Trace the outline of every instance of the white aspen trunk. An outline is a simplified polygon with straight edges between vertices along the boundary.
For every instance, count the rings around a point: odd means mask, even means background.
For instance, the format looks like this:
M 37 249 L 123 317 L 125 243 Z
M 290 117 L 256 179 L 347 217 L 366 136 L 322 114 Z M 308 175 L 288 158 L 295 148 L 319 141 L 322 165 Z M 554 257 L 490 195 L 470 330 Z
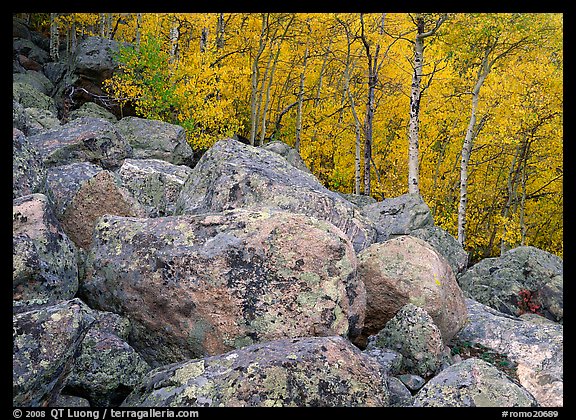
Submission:
M 57 13 L 50 13 L 50 41 L 49 45 L 50 51 L 50 56 L 53 61 L 57 61 L 59 58 L 59 33 L 57 24 L 56 19 L 58 15 Z
M 361 132 L 361 124 L 359 119 L 355 108 L 354 99 L 349 89 L 348 90 L 348 95 L 355 124 L 355 188 L 354 193 L 358 195 L 361 193 Z
M 466 222 L 467 193 L 468 191 L 468 166 L 472 150 L 474 135 L 475 124 L 476 125 L 479 96 L 480 89 L 489 71 L 485 58 L 484 60 L 486 69 L 480 74 L 472 93 L 472 101 L 471 114 L 464 141 L 461 156 L 460 183 L 460 196 L 458 214 L 458 241 L 463 248 L 466 238 L 465 234 Z
M 423 61 L 423 39 L 417 35 L 415 40 L 414 49 L 414 70 L 412 79 L 410 101 L 409 137 L 408 160 L 408 189 L 409 193 L 419 193 L 419 111 L 421 95 L 421 85 Z
M 208 45 L 208 40 L 209 32 L 207 27 L 204 27 L 201 32 L 200 45 L 200 50 L 201 52 L 205 52 Z
M 258 50 L 252 63 L 251 84 L 251 119 L 250 144 L 254 146 L 257 126 L 258 123 L 257 116 L 258 109 L 259 107 L 257 103 L 259 75 L 259 60 L 265 46 L 264 38 L 268 22 L 268 15 L 266 14 L 262 16 L 262 27 L 259 42 Z
M 219 13 L 217 21 L 216 38 L 216 48 L 221 50 L 224 46 L 224 36 L 225 28 L 224 13 Z
M 307 44 L 306 48 L 303 61 L 303 67 L 302 71 L 300 75 L 300 82 L 298 98 L 296 125 L 295 144 L 295 148 L 298 153 L 300 152 L 301 137 L 302 123 L 302 111 L 304 92 L 305 79 L 305 75 L 308 57 L 309 52 L 309 48 Z
M 177 60 L 178 50 L 178 44 L 180 35 L 179 30 L 179 26 L 178 19 L 174 18 L 171 25 L 169 33 L 170 47 L 170 62 L 174 64 Z

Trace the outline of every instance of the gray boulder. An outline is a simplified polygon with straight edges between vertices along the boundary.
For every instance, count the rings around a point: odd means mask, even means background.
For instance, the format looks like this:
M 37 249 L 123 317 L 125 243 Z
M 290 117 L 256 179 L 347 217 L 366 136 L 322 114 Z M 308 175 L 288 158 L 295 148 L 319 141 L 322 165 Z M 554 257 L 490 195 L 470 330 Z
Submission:
M 294 148 L 283 142 L 278 140 L 275 140 L 263 146 L 264 149 L 271 151 L 280 155 L 286 159 L 291 165 L 305 172 L 310 173 L 311 172 L 303 160 L 298 152 Z
M 164 407 L 193 406 L 234 407 L 238 406 L 259 407 L 284 407 L 288 406 L 307 407 L 363 406 L 382 407 L 388 406 L 389 399 L 386 378 L 375 361 L 364 355 L 343 337 L 315 337 L 277 340 L 250 346 L 217 356 L 193 360 L 160 368 L 150 373 L 140 386 L 128 396 L 122 407 L 157 406 Z
M 430 377 L 438 372 L 443 360 L 447 355 L 440 331 L 430 316 L 424 309 L 409 303 L 403 306 L 396 314 L 375 337 L 367 346 L 367 350 L 375 347 L 392 349 L 402 354 L 401 371 L 418 375 L 424 377 Z
M 180 194 L 182 188 L 192 169 L 184 165 L 175 165 L 165 161 L 156 159 L 126 159 L 123 164 L 118 173 L 127 189 L 131 192 L 141 205 L 145 206 L 148 217 L 158 217 L 172 215 L 174 214 L 176 202 Z
M 13 200 L 13 300 L 24 301 L 42 300 L 47 303 L 51 303 L 72 298 L 78 290 L 78 270 L 75 249 L 73 244 L 61 228 L 50 207 L 46 196 L 42 194 L 27 195 Z
M 480 344 L 500 354 L 506 355 L 508 359 L 517 364 L 517 375 L 521 385 L 529 391 L 537 400 L 540 406 L 549 407 L 563 406 L 563 326 L 553 322 L 537 323 L 501 313 L 487 306 L 470 299 L 466 299 L 469 316 L 469 321 L 455 338 L 455 344 L 464 342 Z
M 65 63 L 60 61 L 58 62 L 48 62 L 43 65 L 42 70 L 44 74 L 52 83 L 55 86 L 61 82 L 68 70 L 68 65 Z
M 368 218 L 374 222 L 377 230 L 377 242 L 383 242 L 395 236 L 410 234 L 412 230 L 433 226 L 434 222 L 432 216 L 428 207 L 419 194 L 405 194 L 400 196 L 392 198 L 388 198 L 376 203 L 363 206 L 361 212 Z
M 408 407 L 412 406 L 414 398 L 411 392 L 401 380 L 396 377 L 388 377 L 387 383 L 389 392 L 389 402 L 391 407 Z
M 86 102 L 78 108 L 70 112 L 69 117 L 70 121 L 71 120 L 84 117 L 90 117 L 103 119 L 113 123 L 115 123 L 118 121 L 115 115 L 103 107 L 93 102 Z
M 60 120 L 50 111 L 44 109 L 36 108 L 24 108 L 25 117 L 27 122 L 27 135 L 31 136 L 42 133 L 60 126 Z
M 363 249 L 375 240 L 375 230 L 371 223 L 362 216 L 357 207 L 334 192 L 328 190 L 311 174 L 296 169 L 278 154 L 257 147 L 253 147 L 231 139 L 226 139 L 218 142 L 201 157 L 185 184 L 176 205 L 176 214 L 196 214 L 255 206 L 273 207 L 281 210 L 300 213 L 328 221 L 341 229 L 352 242 L 356 251 Z
M 51 92 L 55 85 L 41 72 L 29 70 L 24 73 L 13 73 L 13 82 L 17 82 L 26 83 L 30 85 L 39 92 L 45 95 L 50 96 Z
M 40 64 L 43 64 L 51 60 L 48 52 L 39 46 L 34 42 L 30 39 L 18 38 L 13 38 L 13 52 L 24 56 Z
M 90 404 L 88 400 L 84 398 L 76 396 L 61 394 L 59 394 L 56 398 L 54 402 L 49 405 L 49 407 L 73 408 L 77 408 L 90 407 Z
M 94 319 L 89 315 L 89 308 L 78 299 L 75 299 L 35 310 L 19 313 L 13 315 L 13 406 L 20 407 L 44 407 L 54 404 L 63 387 L 74 363 L 74 358 L 85 335 Z
M 534 247 L 525 246 L 515 248 L 496 258 L 487 258 L 474 265 L 458 278 L 458 282 L 466 295 L 501 312 L 517 316 L 525 312 L 536 312 L 554 321 L 562 323 L 563 319 L 563 261 L 559 257 Z
M 13 175 L 12 179 L 13 187 L 13 198 L 15 198 L 35 193 L 46 193 L 46 186 L 47 172 L 39 152 L 28 140 L 24 134 L 19 130 L 15 128 L 13 130 Z
M 71 373 L 66 382 L 66 390 L 76 395 L 82 395 L 86 397 L 92 407 L 103 407 L 118 406 L 139 382 L 150 369 L 148 365 L 134 349 L 127 343 L 130 326 L 128 320 L 110 312 L 92 311 L 95 322 L 87 332 Z
M 84 117 L 72 121 L 64 125 L 57 127 L 46 132 L 29 137 L 29 141 L 37 147 L 44 160 L 45 166 L 58 166 L 76 162 L 91 162 L 104 168 L 113 170 L 119 168 L 125 158 L 132 156 L 132 148 L 116 129 L 113 123 L 97 118 Z
M 457 275 L 466 270 L 468 262 L 468 254 L 462 247 L 456 239 L 446 231 L 437 226 L 430 226 L 409 231 L 410 235 L 424 240 L 428 243 L 441 255 L 447 260 L 451 267 L 454 274 Z
M 426 383 L 418 392 L 415 397 L 413 406 L 418 407 L 538 407 L 537 401 L 527 390 L 510 380 L 506 375 L 491 364 L 477 358 L 469 358 L 446 368 Z
M 402 361 L 403 357 L 401 353 L 378 345 L 372 344 L 371 341 L 375 340 L 377 336 L 375 335 L 369 337 L 369 343 L 363 353 L 375 359 L 383 368 L 386 373 L 390 376 L 398 374 L 402 368 Z
M 59 220 L 62 221 L 64 213 L 72 200 L 83 184 L 87 181 L 91 179 L 97 174 L 103 170 L 100 166 L 87 162 L 79 162 L 60 166 L 48 167 L 46 181 L 51 193 L 51 197 L 54 213 Z
M 132 320 L 133 332 L 130 344 L 154 367 L 192 358 L 218 354 L 258 342 L 287 337 L 339 335 L 357 336 L 363 324 L 365 300 L 364 286 L 356 277 L 356 258 L 351 244 L 339 229 L 325 222 L 302 215 L 264 210 L 237 210 L 216 214 L 152 218 L 102 217 L 95 228 L 94 239 L 86 264 L 86 275 L 81 287 L 81 295 L 94 308 L 123 314 Z
M 132 147 L 134 151 L 133 157 L 137 159 L 160 159 L 176 165 L 192 165 L 194 154 L 189 144 L 187 143 L 185 130 L 180 126 L 156 120 L 151 120 L 135 117 L 124 117 L 114 125 L 116 128 L 129 143 Z
M 13 99 L 25 108 L 40 108 L 51 112 L 55 116 L 57 115 L 57 111 L 54 99 L 37 90 L 31 84 L 20 82 L 13 82 Z
M 115 56 L 119 50 L 120 44 L 113 40 L 90 35 L 79 42 L 73 57 L 73 65 L 75 73 L 98 84 L 111 77 L 118 66 Z

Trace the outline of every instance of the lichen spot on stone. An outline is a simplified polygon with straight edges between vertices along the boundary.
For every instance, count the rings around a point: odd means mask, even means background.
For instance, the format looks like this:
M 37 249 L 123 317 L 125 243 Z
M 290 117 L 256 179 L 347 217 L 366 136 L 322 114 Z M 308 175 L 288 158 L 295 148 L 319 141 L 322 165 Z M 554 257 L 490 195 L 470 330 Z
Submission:
M 204 360 L 197 360 L 199 361 L 190 362 L 181 368 L 177 369 L 174 373 L 173 379 L 182 384 L 186 383 L 191 379 L 195 378 L 203 374 L 205 370 L 205 364 Z

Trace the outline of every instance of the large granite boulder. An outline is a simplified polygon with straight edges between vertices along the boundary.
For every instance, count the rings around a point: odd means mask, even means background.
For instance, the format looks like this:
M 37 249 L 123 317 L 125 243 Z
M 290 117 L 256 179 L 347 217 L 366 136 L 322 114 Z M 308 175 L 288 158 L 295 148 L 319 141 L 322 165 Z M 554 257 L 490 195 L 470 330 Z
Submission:
M 138 217 L 146 217 L 146 211 L 123 185 L 119 176 L 111 171 L 103 170 L 81 184 L 64 211 L 61 217 L 62 227 L 73 242 L 79 247 L 87 251 L 92 242 L 94 227 L 100 217 L 106 214 L 112 215 Z
M 90 36 L 81 40 L 78 44 L 73 57 L 73 67 L 75 73 L 89 80 L 93 81 L 95 85 L 99 85 L 105 80 L 111 78 L 114 72 L 118 67 L 118 63 L 115 58 L 119 50 L 121 44 L 116 41 L 110 39 L 94 36 Z
M 85 397 L 92 407 L 103 407 L 118 406 L 143 378 L 150 368 L 142 358 L 127 342 L 130 329 L 130 325 L 128 320 L 110 312 L 92 311 L 95 321 L 86 334 L 70 375 L 67 380 L 65 390 L 72 394 Z
M 39 309 L 13 314 L 13 405 L 20 407 L 46 407 L 55 402 L 62 389 L 74 363 L 75 356 L 87 331 L 94 320 L 90 315 L 90 309 L 78 299 L 74 299 L 51 306 L 47 306 Z
M 157 217 L 173 215 L 175 210 L 175 206 L 181 190 L 192 169 L 184 165 L 175 165 L 165 161 L 156 159 L 126 159 L 123 164 L 118 173 L 127 189 L 132 193 L 139 203 L 146 207 L 147 217 Z
M 13 50 L 14 54 L 21 55 L 26 57 L 38 63 L 39 64 L 43 64 L 50 61 L 50 57 L 47 51 L 40 46 L 31 39 L 31 36 L 30 39 L 20 38 L 13 38 Z
M 515 383 L 502 372 L 489 363 L 477 358 L 469 358 L 446 368 L 424 385 L 415 396 L 413 406 L 418 407 L 538 407 L 538 403 L 530 393 L 521 386 Z
M 563 326 L 550 321 L 538 323 L 504 314 L 471 299 L 466 299 L 469 317 L 469 321 L 454 339 L 454 345 L 461 343 L 476 343 L 503 355 L 516 364 L 517 375 L 521 385 L 529 391 L 537 400 L 539 405 L 546 407 L 563 406 Z
M 53 214 L 46 195 L 41 194 L 33 194 L 13 199 L 13 300 L 22 301 L 40 300 L 51 303 L 73 298 L 78 289 L 78 271 L 75 247 L 62 229 L 58 221 Z
M 426 310 L 440 330 L 445 344 L 466 324 L 467 315 L 464 296 L 447 261 L 434 250 L 427 242 L 409 235 L 405 235 L 380 243 L 373 244 L 358 254 L 358 277 L 365 283 L 367 300 L 366 317 L 363 331 L 358 344 L 363 346 L 367 337 L 380 331 L 405 303 L 412 303 Z
M 123 314 L 131 319 L 134 330 L 131 343 L 153 366 L 221 353 L 255 343 L 285 337 L 339 335 L 355 337 L 363 326 L 365 299 L 364 285 L 356 278 L 356 256 L 349 240 L 333 225 L 303 215 L 264 210 L 237 210 L 216 214 L 139 219 L 107 216 L 101 218 L 95 228 L 94 241 L 86 262 L 86 276 L 81 288 L 82 295 L 92 307 Z
M 175 364 L 152 371 L 139 387 L 132 392 L 124 402 L 123 407 L 153 406 L 168 407 L 188 406 L 263 407 L 324 407 L 347 406 L 351 407 L 368 406 L 377 407 L 388 406 L 388 390 L 385 376 L 375 361 L 363 354 L 343 337 L 314 337 L 276 340 L 253 345 L 221 355 Z
M 501 257 L 483 259 L 465 272 L 458 279 L 461 288 L 468 297 L 491 307 L 501 312 L 517 316 L 527 312 L 535 312 L 557 322 L 563 322 L 563 260 L 552 254 L 531 246 L 524 246 L 515 248 L 506 252 Z
M 27 135 L 30 136 L 43 133 L 44 132 L 56 128 L 60 126 L 60 120 L 50 111 L 43 109 L 37 108 L 31 107 L 33 108 L 24 108 L 24 111 L 27 124 Z
M 98 165 L 106 169 L 118 169 L 125 158 L 132 157 L 132 148 L 116 129 L 114 124 L 104 120 L 96 118 L 85 117 L 73 120 L 66 124 L 55 128 L 43 133 L 28 137 L 29 141 L 36 146 L 44 160 L 45 166 L 58 166 L 71 163 L 87 161 Z
M 24 73 L 13 73 L 13 82 L 27 83 L 37 90 L 45 95 L 50 96 L 51 92 L 55 85 L 41 72 L 29 70 Z
M 132 116 L 123 118 L 115 124 L 115 127 L 130 144 L 134 151 L 134 158 L 139 159 L 160 159 L 176 165 L 186 165 L 191 166 L 194 159 L 194 154 L 189 144 L 187 143 L 185 130 L 180 126 L 156 120 L 151 120 Z
M 363 206 L 361 212 L 368 218 L 374 222 L 377 230 L 377 242 L 382 242 L 399 235 L 406 235 L 410 234 L 412 230 L 433 226 L 434 222 L 430 210 L 427 205 L 419 194 L 412 194 L 408 193 L 397 197 L 387 198 L 379 202 Z
M 13 198 L 36 193 L 46 193 L 46 187 L 47 171 L 40 154 L 36 148 L 31 144 L 23 133 L 18 128 L 13 128 L 13 176 L 12 180 L 13 186 Z
M 116 123 L 118 120 L 114 114 L 109 111 L 105 108 L 93 102 L 86 102 L 76 109 L 71 111 L 69 115 L 70 120 L 85 117 L 90 117 L 103 119 L 113 123 Z
M 432 376 L 439 371 L 443 361 L 448 358 L 440 331 L 428 313 L 422 308 L 409 303 L 402 307 L 377 335 L 371 337 L 366 350 L 368 351 L 373 348 L 388 348 L 398 352 L 402 355 L 400 370 L 427 378 Z
M 176 206 L 176 214 L 198 214 L 259 205 L 297 213 L 302 213 L 330 222 L 342 230 L 352 242 L 356 251 L 363 249 L 375 241 L 375 230 L 371 223 L 362 216 L 357 207 L 334 192 L 328 190 L 312 175 L 297 169 L 276 153 L 257 147 L 253 147 L 231 139 L 226 139 L 218 142 L 202 156 L 190 175 L 183 188 Z

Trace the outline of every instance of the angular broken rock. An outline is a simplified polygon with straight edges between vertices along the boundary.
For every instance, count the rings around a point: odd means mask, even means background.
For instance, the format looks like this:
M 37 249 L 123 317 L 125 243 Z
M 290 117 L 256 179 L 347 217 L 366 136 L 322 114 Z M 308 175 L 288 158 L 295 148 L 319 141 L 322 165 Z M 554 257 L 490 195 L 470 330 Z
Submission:
M 388 406 L 389 397 L 386 376 L 375 361 L 362 353 L 348 341 L 340 336 L 284 339 L 257 344 L 217 356 L 193 360 L 160 368 L 151 372 L 138 388 L 133 391 L 123 403 L 123 407 L 153 406 L 166 407 L 188 406 L 255 407 L 284 407 L 288 406 L 307 407 L 313 406 L 324 407 L 346 406 L 350 407 L 367 406 L 377 407 Z
M 173 215 L 175 209 L 175 205 L 181 190 L 192 169 L 184 165 L 175 165 L 165 161 L 157 159 L 126 159 L 118 172 L 125 186 L 146 209 L 148 217 L 160 217 Z
M 563 326 L 552 322 L 537 323 L 501 313 L 489 307 L 471 299 L 466 299 L 469 316 L 469 321 L 455 338 L 456 342 L 470 342 L 480 344 L 496 352 L 506 355 L 509 359 L 517 364 L 517 373 L 520 384 L 530 392 L 537 400 L 540 406 L 548 407 L 563 406 Z
M 433 226 L 434 221 L 429 208 L 420 195 L 412 193 L 391 198 L 387 198 L 382 201 L 366 205 L 362 207 L 362 213 L 375 224 L 377 232 L 377 242 L 383 242 L 396 236 L 403 235 L 409 235 L 412 230 Z
M 96 164 L 106 169 L 114 170 L 120 167 L 124 159 L 132 156 L 132 149 L 129 144 L 119 133 L 114 124 L 102 119 L 89 117 L 83 117 L 71 121 L 65 125 L 59 126 L 40 134 L 29 137 L 29 141 L 37 147 L 44 160 L 45 166 L 56 166 L 85 161 Z
M 440 330 L 445 344 L 465 325 L 467 316 L 464 296 L 447 261 L 442 257 L 426 242 L 420 239 L 407 235 L 391 239 L 383 243 L 374 244 L 358 254 L 358 277 L 365 283 L 367 300 L 366 315 L 364 328 L 358 344 L 365 345 L 367 337 L 381 330 L 403 305 L 411 303 L 426 310 Z
M 421 307 L 409 303 L 404 305 L 376 336 L 370 342 L 367 349 L 376 348 L 388 348 L 398 352 L 402 355 L 401 371 L 413 374 L 426 378 L 436 374 L 447 355 L 440 331 L 428 313 Z
M 13 198 L 36 193 L 40 193 L 44 194 L 46 191 L 46 179 L 47 173 L 41 156 L 36 147 L 31 144 L 23 133 L 18 128 L 13 128 L 13 176 L 12 180 L 13 186 Z
M 281 141 L 277 140 L 269 143 L 264 146 L 263 145 L 263 149 L 271 151 L 280 155 L 286 159 L 291 165 L 305 172 L 310 173 L 311 172 L 303 160 L 298 152 L 287 144 Z
M 489 363 L 477 358 L 469 358 L 446 368 L 424 385 L 415 396 L 413 406 L 418 407 L 537 407 L 538 403 L 528 391 L 511 380 L 502 372 Z
M 526 311 L 530 311 L 528 304 L 523 302 L 522 291 L 529 292 L 529 296 L 525 296 L 531 305 L 538 306 L 535 310 L 547 318 L 557 322 L 563 322 L 563 261 L 558 256 L 528 245 L 509 250 L 499 257 L 495 258 L 485 258 L 470 268 L 458 278 L 460 286 L 466 295 L 501 312 L 517 316 Z
M 87 259 L 86 276 L 81 289 L 82 296 L 95 308 L 123 314 L 130 318 L 134 328 L 131 343 L 153 367 L 192 358 L 218 354 L 258 342 L 285 337 L 338 335 L 357 336 L 363 324 L 365 301 L 364 285 L 356 278 L 356 257 L 350 241 L 333 225 L 302 215 L 262 209 L 258 211 L 237 210 L 216 214 L 141 219 L 107 216 L 101 218 L 95 229 L 95 239 Z
M 187 143 L 185 130 L 181 126 L 167 123 L 162 121 L 152 120 L 132 116 L 123 118 L 115 124 L 115 127 L 130 144 L 134 152 L 134 158 L 139 159 L 160 159 L 176 165 L 192 165 L 194 154 L 189 144 Z
M 325 188 L 313 175 L 296 169 L 281 156 L 276 153 L 257 147 L 253 147 L 231 139 L 226 139 L 218 142 L 202 156 L 190 175 L 183 188 L 176 206 L 176 214 L 199 214 L 255 206 L 263 206 L 308 215 L 330 222 L 343 231 L 352 242 L 357 252 L 374 242 L 376 235 L 375 230 L 371 223 L 361 215 L 358 207 L 336 193 Z
M 61 218 L 63 229 L 77 246 L 87 250 L 92 242 L 93 231 L 98 218 L 106 214 L 123 216 L 142 217 L 146 215 L 145 209 L 138 203 L 127 189 L 122 186 L 122 181 L 115 173 L 105 170 L 98 173 L 82 184 L 67 206 Z
M 13 405 L 20 407 L 45 407 L 55 403 L 58 396 L 65 383 L 73 365 L 75 356 L 85 334 L 94 320 L 89 313 L 89 308 L 78 299 L 73 299 L 55 305 L 13 315 Z
M 13 200 L 13 299 L 18 301 L 41 300 L 45 303 L 54 303 L 61 300 L 72 299 L 78 290 L 78 271 L 76 253 L 74 245 L 61 228 L 60 224 L 53 214 L 46 195 L 41 194 L 31 194 Z

